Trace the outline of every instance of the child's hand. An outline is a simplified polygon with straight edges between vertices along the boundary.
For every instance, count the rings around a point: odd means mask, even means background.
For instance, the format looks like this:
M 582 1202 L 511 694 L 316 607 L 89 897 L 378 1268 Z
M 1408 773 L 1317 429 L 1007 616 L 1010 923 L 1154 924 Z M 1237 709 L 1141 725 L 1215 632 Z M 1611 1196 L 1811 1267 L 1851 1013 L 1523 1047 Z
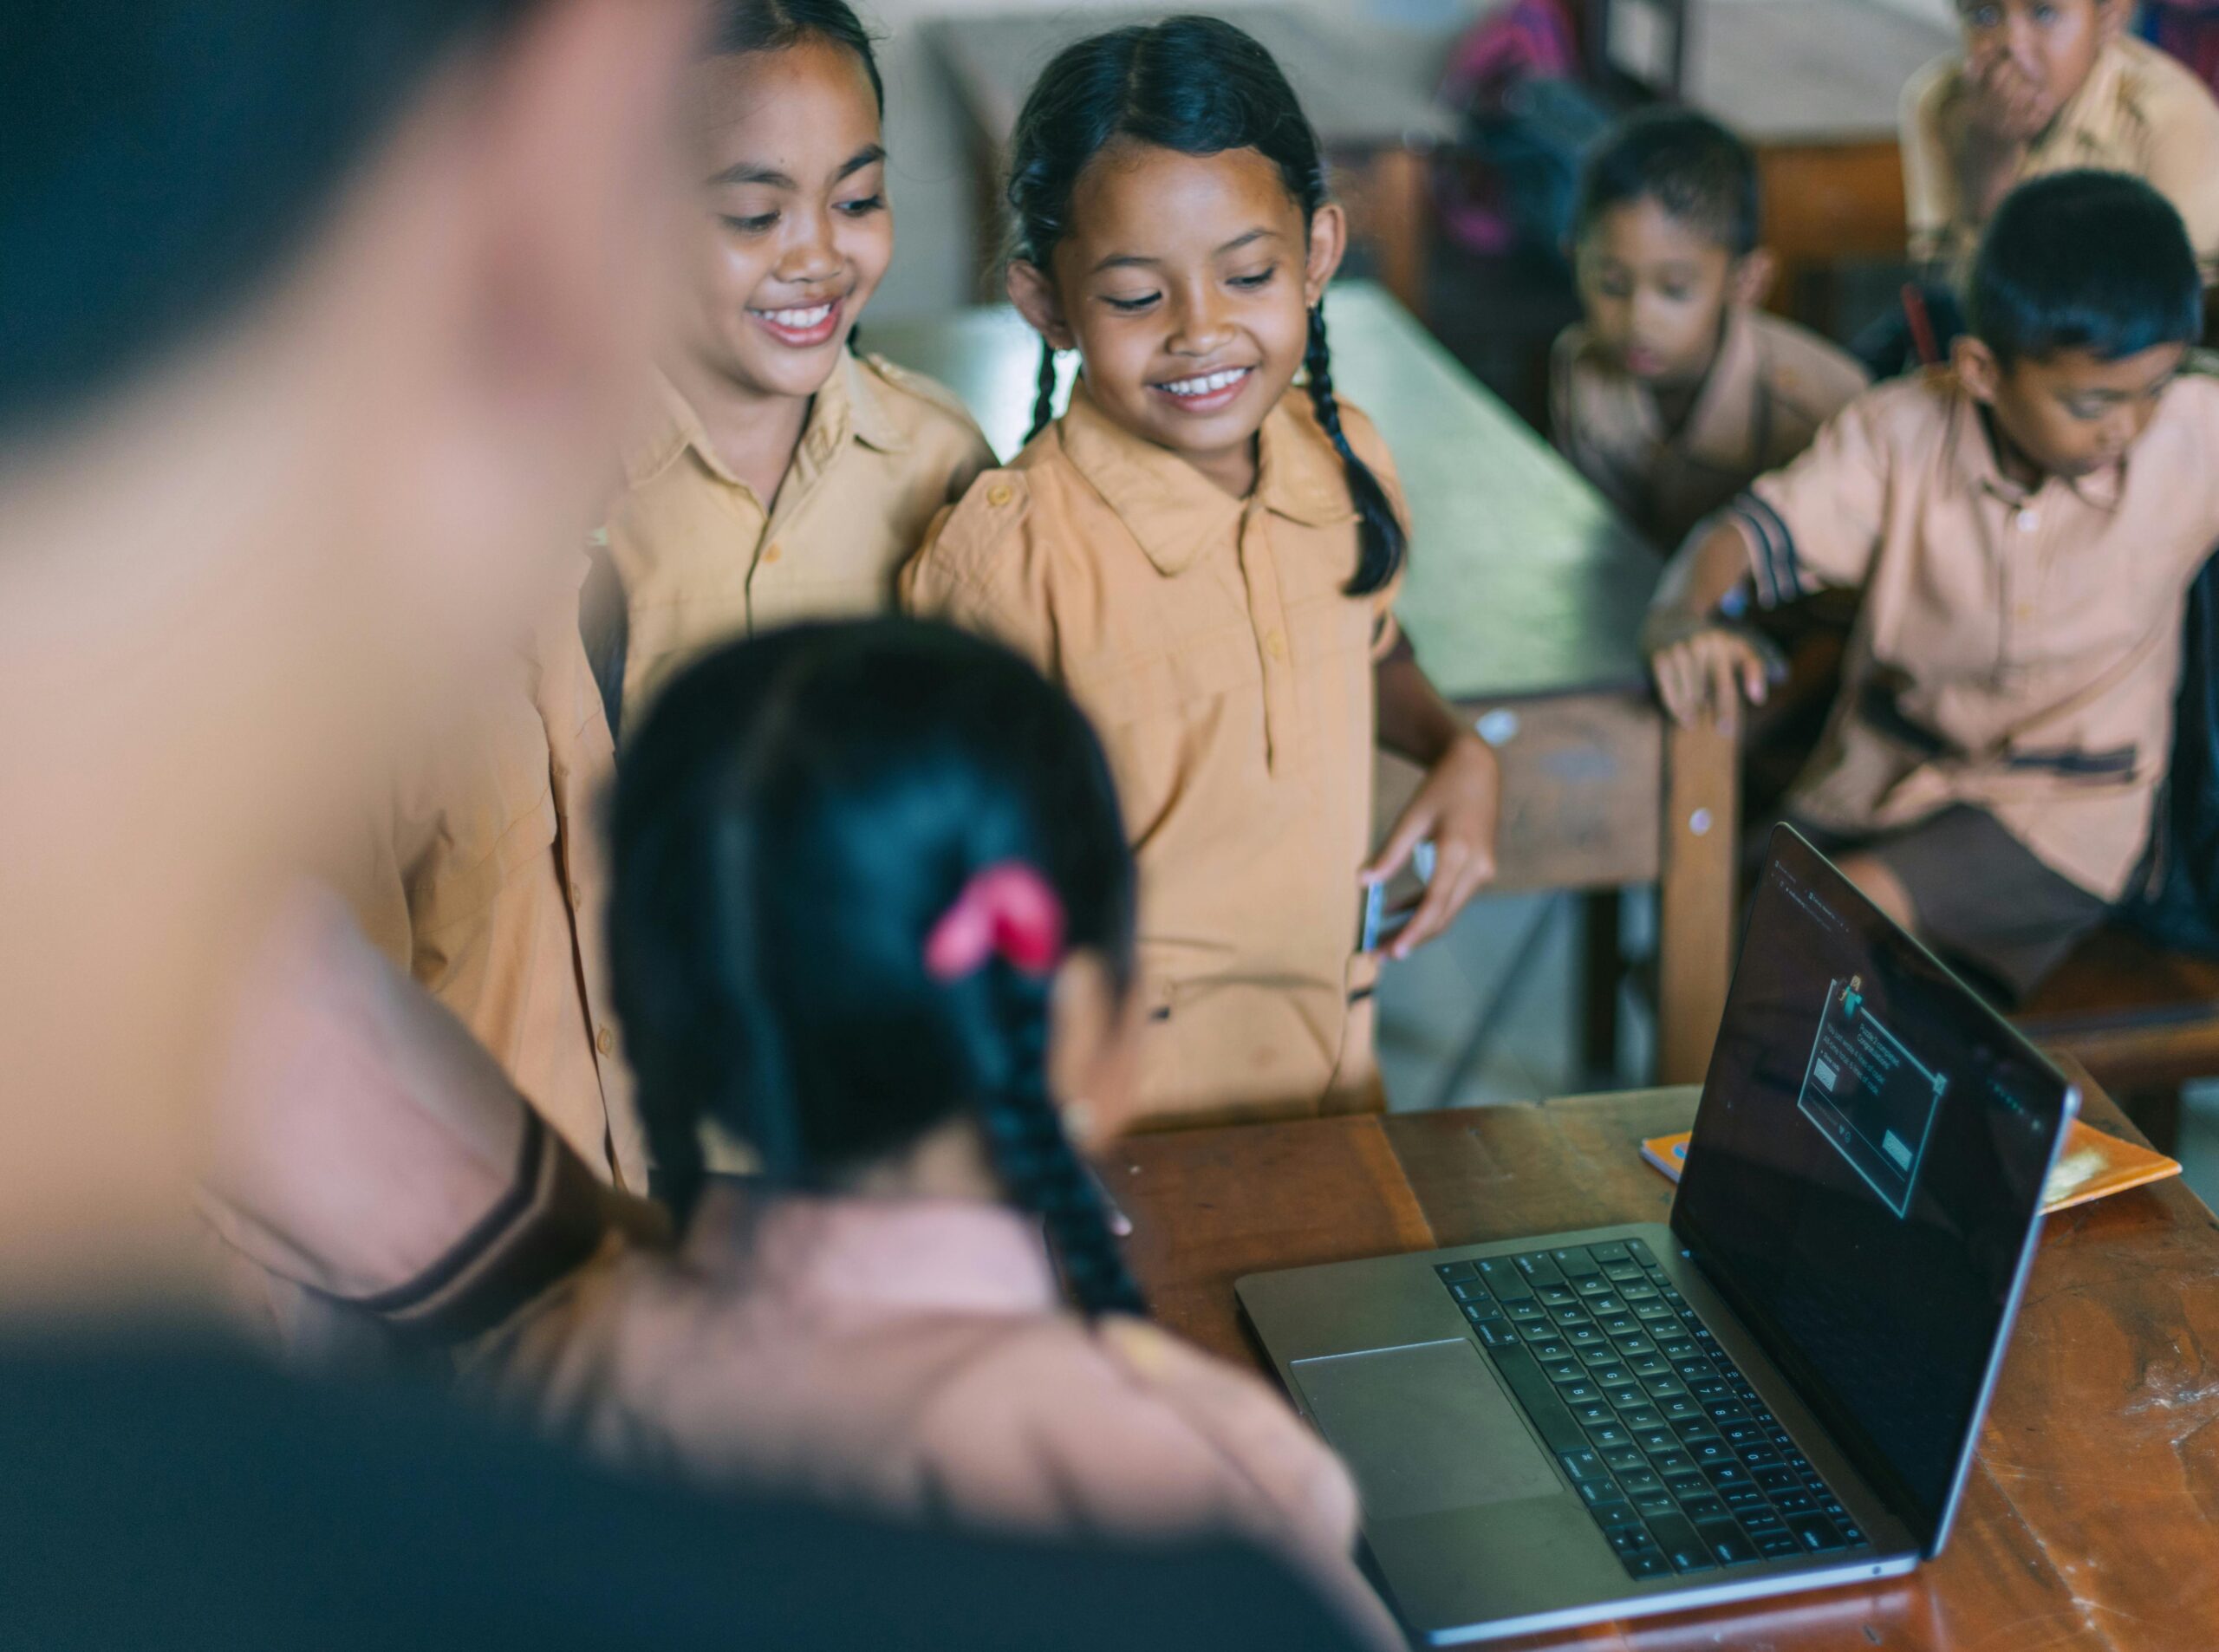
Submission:
M 1716 717 L 1722 730 L 1731 732 L 1737 725 L 1740 701 L 1745 697 L 1753 705 L 1761 705 L 1783 667 L 1776 653 L 1754 634 L 1704 621 L 1659 625 L 1653 621 L 1644 641 L 1660 699 L 1669 715 L 1682 726 L 1689 726 L 1706 714 Z
M 1435 871 L 1410 920 L 1389 946 L 1388 956 L 1400 960 L 1443 932 L 1476 892 L 1496 875 L 1495 847 L 1500 810 L 1500 770 L 1493 748 L 1467 732 L 1453 740 L 1434 764 L 1374 861 L 1359 875 L 1363 884 L 1383 882 L 1400 870 L 1420 842 L 1431 839 L 1435 848 Z
M 1969 94 L 1963 110 L 1968 132 L 2014 147 L 2021 147 L 2040 133 L 2055 114 L 2055 106 L 2047 91 L 2027 75 L 2008 51 L 1997 49 L 1968 65 L 1967 85 Z

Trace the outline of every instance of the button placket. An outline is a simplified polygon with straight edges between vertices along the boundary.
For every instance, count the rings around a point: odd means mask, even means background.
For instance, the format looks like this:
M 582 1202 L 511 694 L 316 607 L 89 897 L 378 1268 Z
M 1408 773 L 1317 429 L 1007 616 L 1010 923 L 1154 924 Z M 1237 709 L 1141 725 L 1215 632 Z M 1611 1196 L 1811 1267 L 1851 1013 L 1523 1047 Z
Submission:
M 1292 647 L 1278 566 L 1271 542 L 1267 512 L 1253 502 L 1243 513 L 1240 531 L 1240 553 L 1252 628 L 1258 647 L 1262 675 L 1267 767 L 1276 776 L 1285 771 L 1292 758 L 1298 733 L 1298 703 Z

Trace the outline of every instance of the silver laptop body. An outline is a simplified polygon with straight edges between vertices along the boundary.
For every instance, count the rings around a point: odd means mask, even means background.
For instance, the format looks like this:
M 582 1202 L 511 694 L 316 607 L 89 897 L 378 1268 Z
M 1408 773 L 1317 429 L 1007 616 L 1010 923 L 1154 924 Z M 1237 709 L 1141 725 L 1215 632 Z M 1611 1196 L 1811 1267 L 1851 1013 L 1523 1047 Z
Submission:
M 1774 833 L 1669 1224 L 1623 1225 L 1246 1277 L 1235 1286 L 1245 1312 L 1298 1407 L 1347 1460 L 1363 1493 L 1369 1564 L 1409 1630 L 1424 1643 L 1447 1645 L 1861 1582 L 1908 1572 L 1946 1541 L 2040 1231 L 2040 1192 L 2078 1103 L 2073 1088 L 1966 986 L 1877 912 L 1798 835 Z

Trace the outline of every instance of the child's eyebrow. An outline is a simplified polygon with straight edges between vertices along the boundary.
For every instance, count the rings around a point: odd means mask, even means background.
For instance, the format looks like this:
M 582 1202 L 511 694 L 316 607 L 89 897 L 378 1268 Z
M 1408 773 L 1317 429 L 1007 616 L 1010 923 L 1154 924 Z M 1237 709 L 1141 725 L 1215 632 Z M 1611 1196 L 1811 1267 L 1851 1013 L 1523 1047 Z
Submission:
M 1111 254 L 1103 259 L 1088 273 L 1097 274 L 1113 268 L 1155 268 L 1162 263 L 1162 259 L 1142 254 Z M 1212 256 L 1220 257 L 1261 240 L 1279 238 L 1279 232 L 1266 227 L 1259 227 L 1233 238 L 1215 249 Z
M 732 185 L 759 185 L 791 191 L 797 187 L 791 176 L 777 170 L 743 161 L 713 175 L 708 181 L 712 186 Z
M 886 152 L 882 146 L 873 144 L 859 151 L 842 166 L 836 174 L 836 181 L 843 180 L 886 159 Z

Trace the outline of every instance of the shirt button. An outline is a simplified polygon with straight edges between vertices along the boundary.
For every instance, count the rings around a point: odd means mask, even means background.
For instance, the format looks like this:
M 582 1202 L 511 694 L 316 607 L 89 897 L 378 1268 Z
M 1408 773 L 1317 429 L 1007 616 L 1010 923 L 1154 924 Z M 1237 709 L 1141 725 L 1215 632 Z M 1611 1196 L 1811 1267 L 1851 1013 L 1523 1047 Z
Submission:
M 605 1057 L 613 1053 L 615 1044 L 613 1031 L 605 1024 L 599 1028 L 595 1039 L 595 1047 L 599 1053 Z
M 767 547 L 764 554 L 764 561 L 767 563 L 774 563 L 781 560 L 783 554 L 783 546 L 775 542 Z
M 2016 525 L 2021 532 L 2032 533 L 2039 527 L 2039 517 L 2037 513 L 2031 510 L 2021 510 L 2015 517 Z
M 1266 637 L 1265 645 L 1267 654 L 1275 660 L 1285 660 L 1287 656 L 1287 645 L 1284 634 L 1275 629 Z
M 988 504 L 994 507 L 1006 506 L 1013 498 L 1013 490 L 1006 484 L 997 484 L 991 486 L 986 496 Z

